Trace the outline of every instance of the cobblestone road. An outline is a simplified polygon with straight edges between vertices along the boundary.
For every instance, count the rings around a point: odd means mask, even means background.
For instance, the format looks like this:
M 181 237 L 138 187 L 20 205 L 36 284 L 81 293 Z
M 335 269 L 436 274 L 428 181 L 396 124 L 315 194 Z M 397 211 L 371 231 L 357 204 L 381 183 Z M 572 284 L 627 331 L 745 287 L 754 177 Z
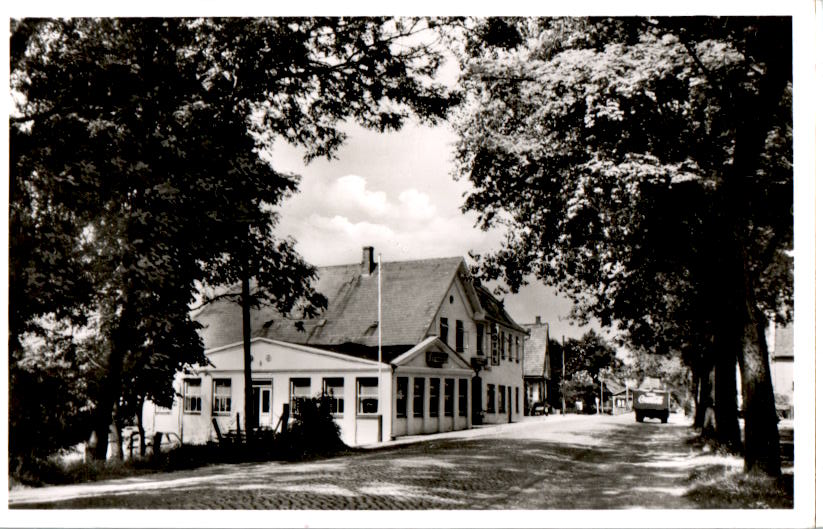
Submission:
M 712 465 L 711 457 L 692 450 L 684 441 L 692 432 L 683 419 L 665 425 L 654 422 L 635 424 L 632 417 L 554 416 L 529 419 L 524 423 L 479 429 L 454 437 L 383 448 L 317 462 L 226 465 L 85 485 L 10 491 L 10 508 L 259 509 L 606 509 L 638 507 L 663 508 L 695 508 L 684 495 L 689 473 L 698 465 Z

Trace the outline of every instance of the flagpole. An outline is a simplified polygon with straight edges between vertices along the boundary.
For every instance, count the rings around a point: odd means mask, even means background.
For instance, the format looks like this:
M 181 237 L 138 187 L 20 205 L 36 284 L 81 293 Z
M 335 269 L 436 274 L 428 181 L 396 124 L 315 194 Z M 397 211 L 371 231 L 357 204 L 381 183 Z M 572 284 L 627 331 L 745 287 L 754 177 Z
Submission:
M 378 396 L 378 404 L 377 411 L 380 418 L 378 423 L 380 430 L 378 433 L 378 439 L 382 442 L 382 390 L 382 304 L 382 254 L 378 254 L 377 264 L 378 268 L 378 384 L 377 388 Z

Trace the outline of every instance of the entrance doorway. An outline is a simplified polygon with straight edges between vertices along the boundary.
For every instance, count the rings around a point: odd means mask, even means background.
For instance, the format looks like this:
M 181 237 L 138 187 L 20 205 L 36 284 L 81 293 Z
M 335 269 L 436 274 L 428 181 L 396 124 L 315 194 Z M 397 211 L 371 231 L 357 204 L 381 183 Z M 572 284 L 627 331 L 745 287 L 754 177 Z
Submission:
M 253 389 L 254 418 L 255 427 L 272 427 L 271 405 L 272 389 L 272 382 L 268 380 L 257 380 L 253 381 Z
M 482 379 L 476 375 L 471 379 L 471 385 L 472 389 L 471 394 L 472 420 L 472 424 L 477 425 L 482 424 L 483 412 L 484 408 L 482 399 L 483 395 L 482 388 L 483 388 Z

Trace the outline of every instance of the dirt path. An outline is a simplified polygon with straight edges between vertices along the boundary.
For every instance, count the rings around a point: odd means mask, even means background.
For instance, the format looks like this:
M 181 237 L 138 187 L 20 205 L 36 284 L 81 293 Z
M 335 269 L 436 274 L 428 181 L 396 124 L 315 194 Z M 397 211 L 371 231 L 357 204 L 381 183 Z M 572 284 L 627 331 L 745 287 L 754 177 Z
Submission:
M 635 424 L 632 417 L 555 416 L 530 419 L 522 423 L 476 430 L 434 440 L 374 450 L 359 454 L 316 462 L 292 464 L 272 463 L 217 466 L 94 484 L 10 491 L 10 508 L 309 509 L 612 509 L 638 507 L 653 508 L 695 508 L 685 495 L 689 474 L 702 466 L 719 464 L 716 458 L 693 450 L 684 441 L 693 434 L 683 418 L 677 418 L 665 425 L 654 422 Z

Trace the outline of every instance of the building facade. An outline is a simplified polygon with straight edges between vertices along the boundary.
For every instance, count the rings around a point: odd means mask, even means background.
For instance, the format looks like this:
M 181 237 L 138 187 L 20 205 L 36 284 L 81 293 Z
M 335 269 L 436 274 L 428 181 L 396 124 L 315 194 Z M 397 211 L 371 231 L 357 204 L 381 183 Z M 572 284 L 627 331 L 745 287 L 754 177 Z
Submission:
M 384 263 L 378 271 L 373 248 L 366 247 L 360 264 L 319 268 L 315 288 L 328 298 L 328 307 L 313 319 L 286 318 L 269 309 L 252 310 L 252 369 L 255 421 L 262 428 L 278 428 L 293 417 L 295 400 L 321 395 L 330 395 L 342 438 L 349 445 L 365 445 L 397 437 L 470 428 L 474 422 L 509 422 L 521 419 L 522 357 L 526 331 L 512 322 L 501 305 L 486 289 L 474 286 L 462 257 Z M 204 326 L 201 332 L 209 364 L 195 367 L 175 378 L 175 389 L 180 396 L 170 410 L 146 404 L 143 420 L 148 432 L 173 432 L 187 443 L 203 443 L 217 438 L 216 427 L 225 432 L 244 427 L 244 384 L 240 306 L 227 302 L 217 302 L 202 309 L 194 318 Z M 381 319 L 378 323 L 378 280 L 382 291 Z
M 549 351 L 549 324 L 542 322 L 538 315 L 534 323 L 521 325 L 529 333 L 525 341 L 523 366 L 524 400 L 524 409 L 530 411 L 535 405 L 547 403 L 550 399 L 549 390 L 551 377 Z
M 770 370 L 777 407 L 780 415 L 793 417 L 794 373 L 794 341 L 793 322 L 785 325 L 778 325 L 773 321 L 771 321 L 766 333 Z

